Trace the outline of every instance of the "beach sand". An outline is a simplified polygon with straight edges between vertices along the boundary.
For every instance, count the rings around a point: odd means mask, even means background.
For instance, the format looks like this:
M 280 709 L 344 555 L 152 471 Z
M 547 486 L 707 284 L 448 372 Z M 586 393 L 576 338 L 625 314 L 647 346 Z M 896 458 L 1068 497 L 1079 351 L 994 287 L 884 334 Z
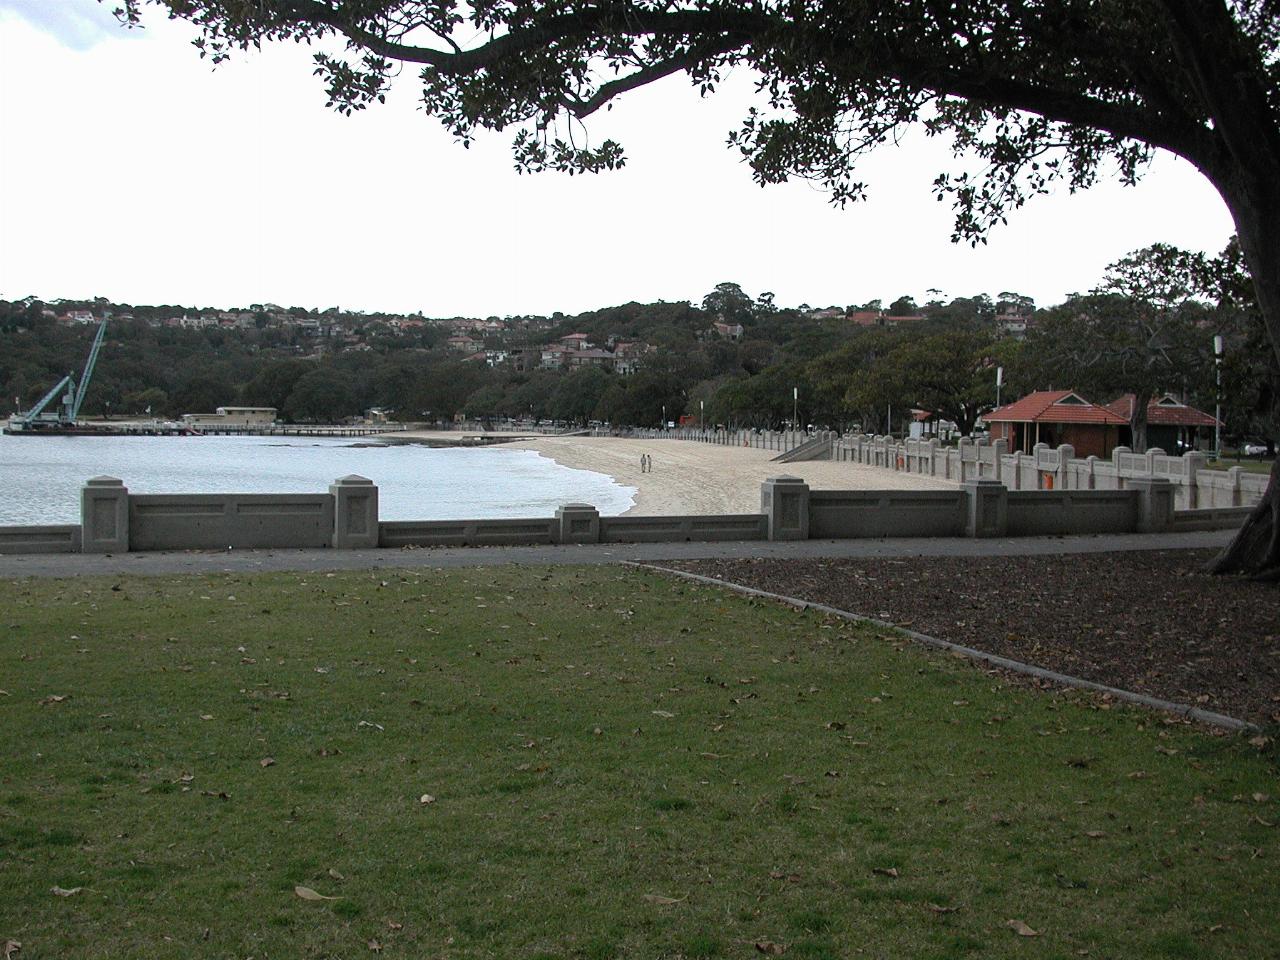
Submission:
M 760 485 L 765 479 L 786 475 L 802 478 L 817 490 L 905 489 L 955 489 L 955 482 L 849 463 L 825 461 L 772 462 L 778 452 L 670 439 L 643 440 L 622 438 L 577 436 L 557 437 L 547 436 L 504 443 L 501 448 L 534 450 L 564 466 L 607 474 L 623 485 L 637 488 L 634 503 L 626 514 L 638 516 L 736 514 L 760 511 Z M 457 439 L 459 434 L 397 434 L 404 439 Z M 653 471 L 641 473 L 641 454 L 652 456 Z

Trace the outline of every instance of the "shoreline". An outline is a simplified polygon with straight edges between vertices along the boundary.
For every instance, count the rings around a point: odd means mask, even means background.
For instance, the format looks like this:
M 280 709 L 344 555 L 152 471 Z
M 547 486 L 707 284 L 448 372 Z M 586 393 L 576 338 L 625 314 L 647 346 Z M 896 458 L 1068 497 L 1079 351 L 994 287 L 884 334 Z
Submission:
M 822 461 L 774 463 L 775 451 L 714 445 L 685 440 L 574 436 L 544 436 L 514 435 L 502 448 L 531 450 L 566 467 L 608 475 L 618 484 L 636 489 L 632 505 L 623 516 L 652 516 L 751 514 L 760 511 L 760 487 L 765 479 L 786 475 L 800 478 L 819 490 L 910 489 L 955 489 L 954 482 L 844 462 Z M 441 435 L 416 431 L 397 435 L 399 442 L 429 441 Z M 652 457 L 653 472 L 641 472 L 640 456 Z

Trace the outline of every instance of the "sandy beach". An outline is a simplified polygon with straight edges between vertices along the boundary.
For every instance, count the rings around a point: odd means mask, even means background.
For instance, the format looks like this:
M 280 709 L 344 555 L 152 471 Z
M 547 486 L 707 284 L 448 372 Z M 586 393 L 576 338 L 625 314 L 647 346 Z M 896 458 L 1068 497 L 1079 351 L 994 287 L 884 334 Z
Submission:
M 606 474 L 637 491 L 634 504 L 627 514 L 640 516 L 753 513 L 759 511 L 760 483 L 769 478 L 785 475 L 803 478 L 814 489 L 955 489 L 952 482 L 842 462 L 808 461 L 793 463 L 772 462 L 778 452 L 670 439 L 646 440 L 581 436 L 559 437 L 548 436 L 502 444 L 504 449 L 531 449 L 567 467 Z M 459 433 L 412 433 L 396 435 L 405 440 L 458 440 Z M 653 471 L 641 473 L 640 459 L 644 453 L 652 457 Z

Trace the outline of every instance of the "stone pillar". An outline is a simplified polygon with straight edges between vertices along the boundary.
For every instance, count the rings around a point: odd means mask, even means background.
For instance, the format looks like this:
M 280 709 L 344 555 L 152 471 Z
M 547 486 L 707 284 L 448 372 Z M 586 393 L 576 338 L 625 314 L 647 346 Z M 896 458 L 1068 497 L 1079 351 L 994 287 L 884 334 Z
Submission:
M 1183 457 L 1183 482 L 1186 492 L 1186 502 L 1189 509 L 1199 508 L 1198 482 L 1197 477 L 1200 470 L 1205 469 L 1208 461 L 1207 455 L 1200 451 L 1189 451 Z
M 81 553 L 123 553 L 129 551 L 129 525 L 128 492 L 121 479 L 105 476 L 99 476 L 87 480 L 81 491 Z
M 1008 454 L 1008 440 L 1003 438 L 992 440 L 993 458 L 994 468 L 993 479 L 1003 482 L 1004 478 L 1004 459 Z
M 336 549 L 366 549 L 379 547 L 379 530 L 378 487 L 369 479 L 355 474 L 336 479 L 329 487 L 329 494 L 334 497 L 334 528 L 332 546 Z
M 1163 478 L 1136 478 L 1130 482 L 1130 488 L 1138 492 L 1138 511 L 1137 530 L 1142 533 L 1156 533 L 1170 531 L 1173 525 L 1174 503 L 1174 492 L 1172 482 Z
M 965 455 L 965 450 L 971 446 L 973 442 L 971 438 L 961 436 L 957 442 L 957 449 L 959 465 L 957 478 L 962 484 L 969 478 L 966 476 Z
M 809 514 L 810 488 L 802 479 L 787 476 L 765 480 L 761 487 L 761 512 L 767 516 L 767 531 L 769 540 L 803 540 L 809 537 Z
M 1070 444 L 1061 444 L 1058 448 L 1059 461 L 1057 483 L 1057 489 L 1066 490 L 1070 488 L 1071 464 L 1075 454 L 1074 446 Z
M 1096 488 L 1096 464 L 1100 461 L 1096 456 L 1091 455 L 1085 459 L 1086 482 L 1084 489 L 1092 490 Z
M 1242 505 L 1242 496 L 1241 477 L 1243 473 L 1243 469 L 1238 466 L 1232 466 L 1227 470 L 1229 497 L 1229 505 L 1233 507 L 1237 507 Z
M 556 515 L 558 530 L 558 542 L 563 544 L 574 543 L 598 543 L 600 539 L 600 519 L 598 511 L 593 505 L 584 503 L 570 503 L 557 508 Z
M 929 467 L 927 473 L 931 476 L 937 476 L 938 470 L 938 456 L 941 449 L 941 441 L 935 437 L 928 442 L 928 459 Z
M 963 487 L 967 500 L 966 535 L 975 538 L 1000 537 L 1005 535 L 1007 528 L 1008 490 L 1000 481 L 976 479 L 964 483 Z
M 1148 448 L 1146 455 L 1147 461 L 1147 473 L 1153 477 L 1157 475 L 1155 467 L 1155 459 L 1166 455 L 1163 449 L 1156 447 Z

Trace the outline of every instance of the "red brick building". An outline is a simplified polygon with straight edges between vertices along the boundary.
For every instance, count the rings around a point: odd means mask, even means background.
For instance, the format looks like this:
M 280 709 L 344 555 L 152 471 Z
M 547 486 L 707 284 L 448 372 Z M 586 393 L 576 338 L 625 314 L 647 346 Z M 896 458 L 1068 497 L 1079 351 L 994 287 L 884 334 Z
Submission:
M 1038 391 L 984 415 L 982 419 L 989 426 L 991 440 L 1007 439 L 1009 451 L 1030 453 L 1037 442 L 1055 447 L 1065 443 L 1074 447 L 1076 457 L 1095 456 L 1108 459 L 1113 449 L 1120 444 L 1120 429 L 1128 427 L 1128 421 L 1105 407 L 1089 402 L 1072 390 Z
M 1208 444 L 1217 421 L 1213 416 L 1183 403 L 1170 394 L 1150 399 L 1147 408 L 1147 447 L 1158 447 L 1174 455 L 1186 449 L 1198 449 L 1202 438 Z M 1125 419 L 1127 425 L 1132 422 L 1133 409 L 1136 398 L 1134 394 L 1126 394 L 1106 405 L 1107 409 Z M 1121 430 L 1121 442 L 1131 446 L 1130 429 Z

